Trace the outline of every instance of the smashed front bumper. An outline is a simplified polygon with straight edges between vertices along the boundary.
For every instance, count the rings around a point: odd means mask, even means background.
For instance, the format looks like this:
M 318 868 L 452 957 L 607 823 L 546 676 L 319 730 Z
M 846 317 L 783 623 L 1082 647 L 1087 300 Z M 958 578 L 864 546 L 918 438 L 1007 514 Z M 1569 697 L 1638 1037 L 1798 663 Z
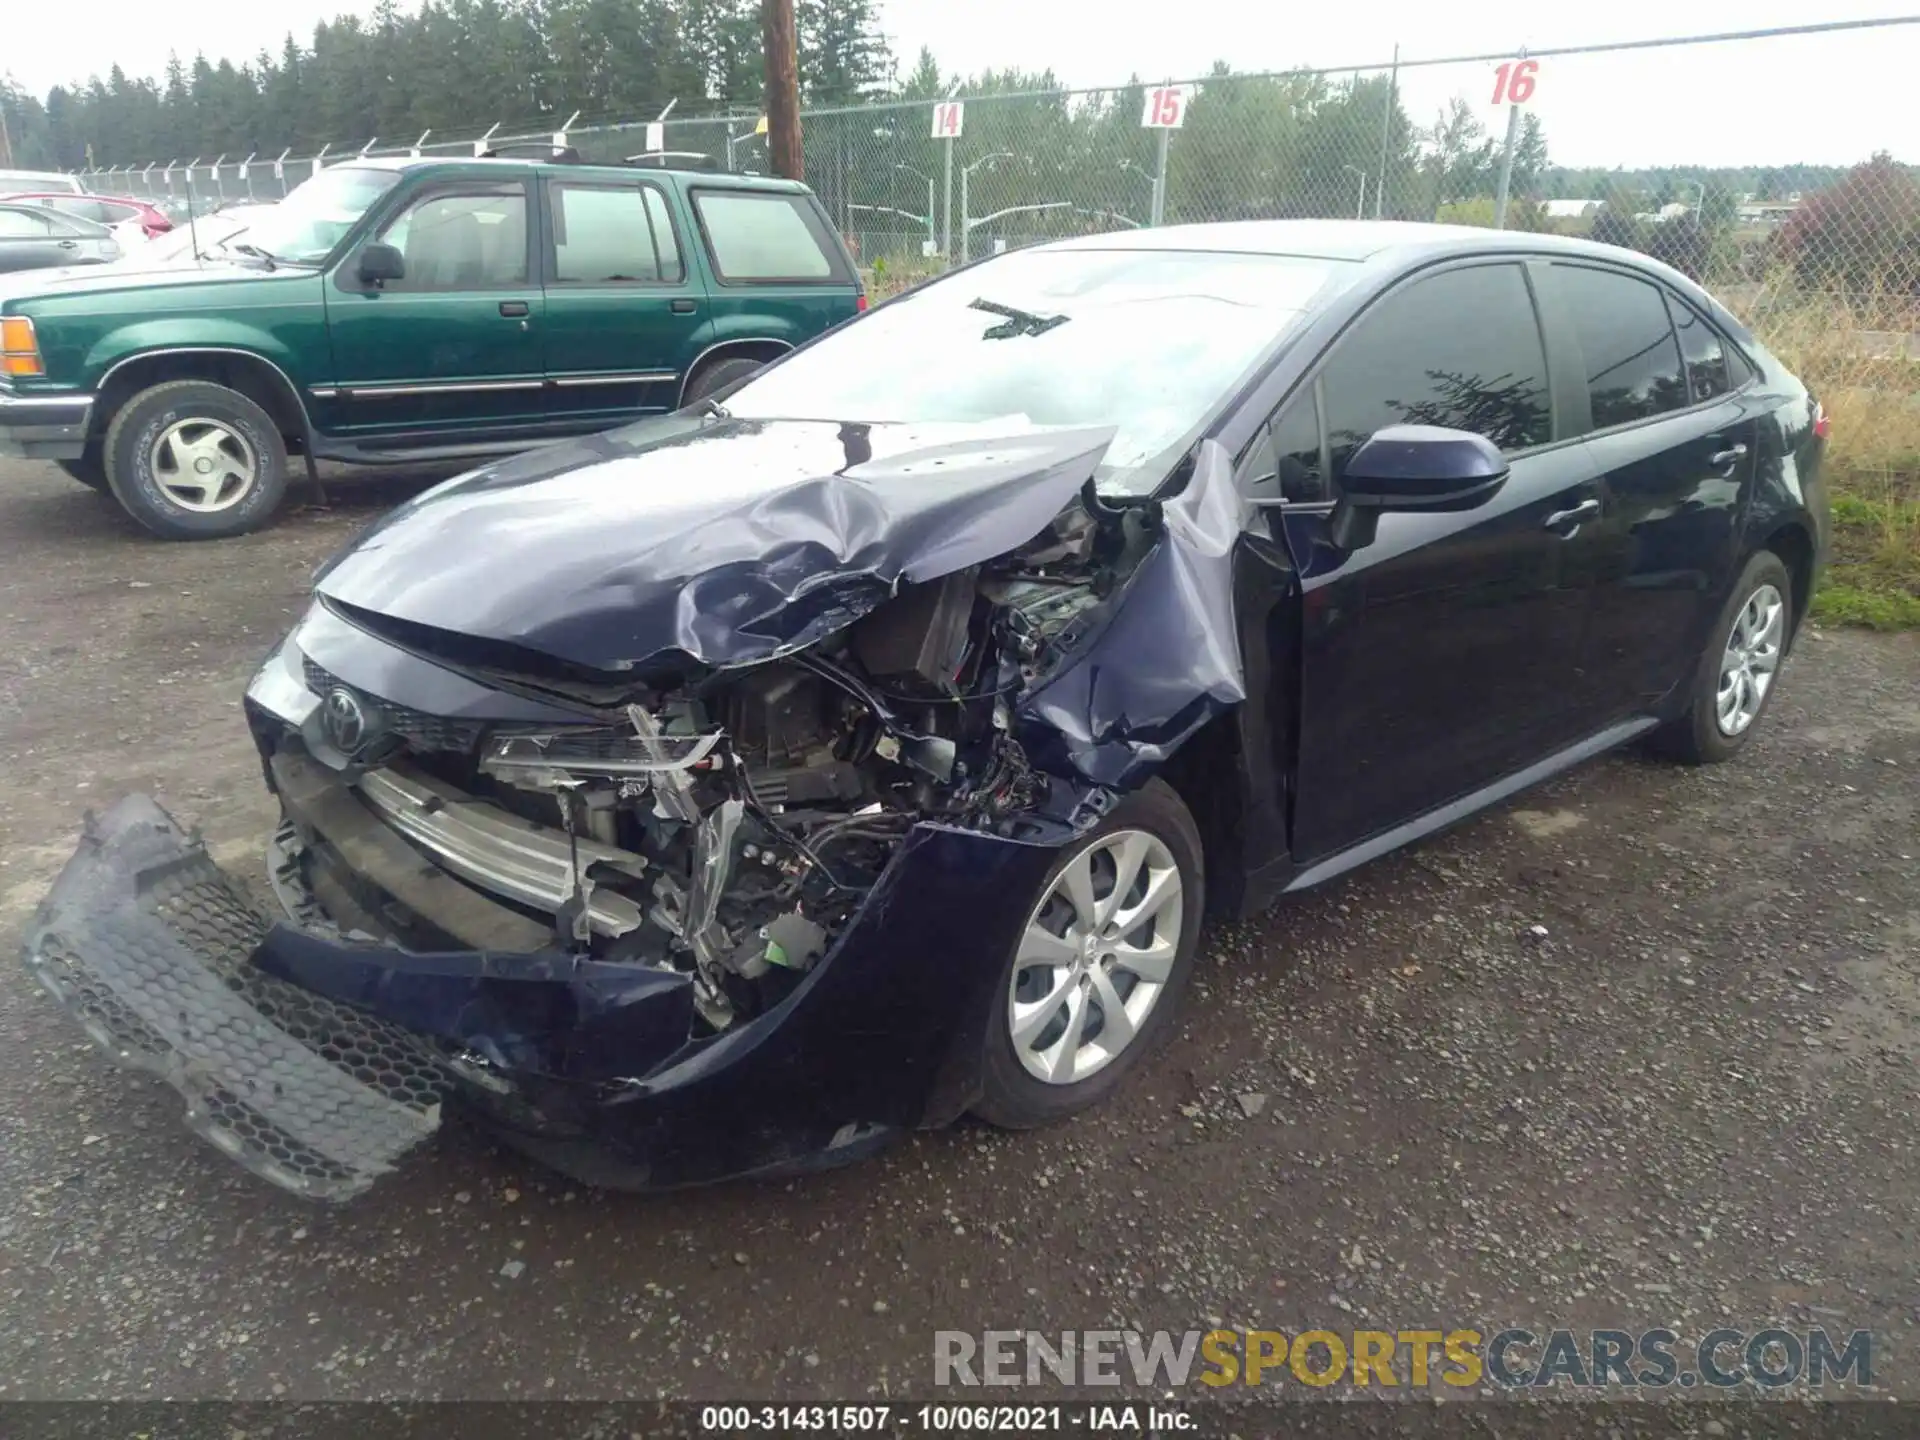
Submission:
M 434 1053 L 419 1037 L 377 1017 L 292 985 L 248 963 L 270 928 L 242 890 L 154 801 L 134 795 L 91 822 L 78 850 L 43 903 L 26 945 L 26 963 L 39 981 L 116 1062 L 160 1076 L 186 1097 L 188 1126 L 245 1167 L 295 1194 L 332 1201 L 356 1195 L 437 1129 L 445 1083 Z
M 561 953 L 423 952 L 347 939 L 307 902 L 291 907 L 306 924 L 274 923 L 156 803 L 135 795 L 94 821 L 36 918 L 25 952 L 32 973 L 115 1061 L 159 1075 L 187 1098 L 189 1126 L 254 1173 L 306 1198 L 339 1201 L 362 1192 L 437 1129 L 443 1104 L 475 1111 L 509 1144 L 585 1183 L 649 1190 L 813 1169 L 858 1158 L 907 1128 L 950 1120 L 970 1103 L 987 999 L 1022 917 L 995 899 L 1034 887 L 1072 830 L 1054 825 L 1015 839 L 925 824 L 912 831 L 841 937 L 782 1004 L 719 1035 L 691 1040 L 692 990 L 683 974 Z

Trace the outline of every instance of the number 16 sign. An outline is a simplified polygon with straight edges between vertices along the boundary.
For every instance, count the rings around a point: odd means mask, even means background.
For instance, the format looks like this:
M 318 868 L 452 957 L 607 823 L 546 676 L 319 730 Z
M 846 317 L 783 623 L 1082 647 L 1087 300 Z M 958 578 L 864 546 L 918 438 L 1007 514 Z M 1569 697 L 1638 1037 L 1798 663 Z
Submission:
M 1535 92 L 1539 61 L 1530 58 L 1506 62 L 1497 67 L 1492 103 L 1496 107 L 1505 104 L 1524 106 L 1530 102 Z

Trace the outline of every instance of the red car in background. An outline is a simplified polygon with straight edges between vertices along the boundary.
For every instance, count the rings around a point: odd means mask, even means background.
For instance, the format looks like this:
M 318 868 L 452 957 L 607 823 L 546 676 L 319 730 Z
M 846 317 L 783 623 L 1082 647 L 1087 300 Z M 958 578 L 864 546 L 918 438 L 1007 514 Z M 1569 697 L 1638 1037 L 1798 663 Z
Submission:
M 118 231 L 126 224 L 137 223 L 147 239 L 152 239 L 173 229 L 172 220 L 153 204 L 140 199 L 57 192 L 24 192 L 0 195 L 0 199 L 37 204 L 66 214 L 107 226 Z

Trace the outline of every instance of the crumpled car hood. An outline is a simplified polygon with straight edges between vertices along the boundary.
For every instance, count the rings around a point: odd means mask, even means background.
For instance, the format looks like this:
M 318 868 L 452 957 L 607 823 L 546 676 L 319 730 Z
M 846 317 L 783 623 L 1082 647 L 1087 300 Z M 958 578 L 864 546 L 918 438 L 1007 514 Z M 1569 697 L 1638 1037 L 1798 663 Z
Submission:
M 515 458 L 444 483 L 394 512 L 323 570 L 315 587 L 326 600 L 423 626 L 514 645 L 595 670 L 621 670 L 683 655 L 713 667 L 757 662 L 813 644 L 886 601 L 900 584 L 937 578 L 1012 550 L 1040 533 L 1094 473 L 1114 429 L 720 420 L 675 415 Z

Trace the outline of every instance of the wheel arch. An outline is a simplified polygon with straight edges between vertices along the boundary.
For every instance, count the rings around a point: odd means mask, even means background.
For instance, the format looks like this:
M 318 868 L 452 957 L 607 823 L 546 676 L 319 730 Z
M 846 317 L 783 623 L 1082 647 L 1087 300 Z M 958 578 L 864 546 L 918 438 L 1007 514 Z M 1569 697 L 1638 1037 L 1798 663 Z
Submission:
M 700 352 L 683 374 L 675 408 L 684 404 L 687 391 L 704 368 L 720 361 L 732 359 L 751 359 L 767 362 L 781 357 L 796 348 L 791 342 L 773 337 L 760 336 L 732 338 L 715 342 Z
M 1774 527 L 1757 548 L 1776 554 L 1787 567 L 1792 586 L 1792 626 L 1788 643 L 1797 635 L 1810 605 L 1815 577 L 1816 544 L 1808 526 L 1797 519 Z
M 1216 716 L 1177 749 L 1157 773 L 1179 796 L 1193 818 L 1201 836 L 1205 872 L 1205 911 L 1210 919 L 1226 918 L 1238 912 L 1245 892 L 1247 805 L 1248 792 L 1240 709 L 1236 707 Z
M 155 385 L 179 380 L 200 380 L 226 387 L 248 397 L 272 418 L 291 450 L 308 448 L 312 424 L 294 382 L 277 363 L 254 351 L 221 346 L 182 346 L 156 348 L 121 358 L 106 371 L 97 389 L 87 437 L 89 445 L 102 441 L 114 415 L 133 396 Z

